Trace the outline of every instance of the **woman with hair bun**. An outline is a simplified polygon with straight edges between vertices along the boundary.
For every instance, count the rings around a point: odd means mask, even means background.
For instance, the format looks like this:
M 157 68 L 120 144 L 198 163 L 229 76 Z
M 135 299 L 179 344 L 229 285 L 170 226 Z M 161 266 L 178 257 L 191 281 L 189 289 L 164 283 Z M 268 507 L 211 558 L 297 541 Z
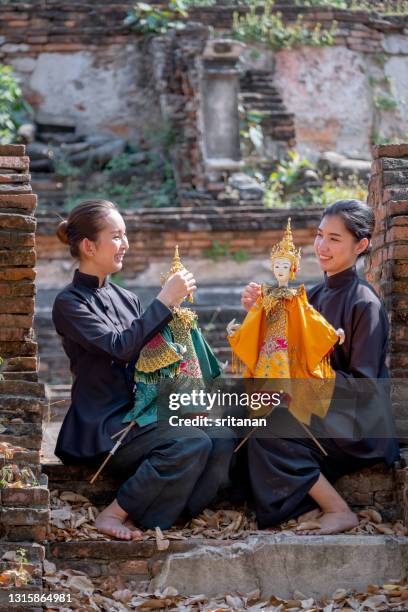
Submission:
M 329 534 L 350 530 L 358 524 L 357 517 L 332 485 L 340 476 L 382 461 L 390 465 L 398 458 L 399 452 L 395 434 L 388 392 L 384 379 L 388 379 L 388 371 L 385 363 L 388 337 L 388 321 L 384 306 L 372 287 L 357 275 L 356 260 L 368 252 L 374 227 L 374 214 L 370 207 L 357 200 L 340 200 L 325 209 L 315 239 L 315 253 L 325 280 L 308 292 L 309 303 L 336 329 L 341 327 L 345 332 L 345 342 L 336 345 L 331 356 L 331 365 L 335 372 L 335 389 L 330 408 L 324 421 L 312 416 L 311 428 L 327 455 L 295 428 L 292 437 L 276 437 L 288 413 L 271 414 L 270 429 L 272 436 L 252 436 L 248 442 L 248 465 L 259 527 L 264 528 L 271 527 L 316 508 L 319 514 L 318 524 L 302 533 Z M 241 304 L 249 311 L 260 293 L 262 286 L 251 282 L 244 290 Z
M 81 203 L 72 210 L 67 220 L 60 223 L 56 234 L 63 243 L 69 245 L 71 254 L 79 263 L 72 282 L 57 295 L 53 308 L 53 321 L 69 360 L 73 381 L 70 406 L 62 425 L 54 453 L 66 464 L 76 463 L 97 467 L 116 443 L 115 434 L 124 428 L 122 420 L 133 405 L 134 397 L 133 373 L 128 365 L 135 362 L 143 347 L 172 320 L 172 309 L 180 305 L 186 296 L 197 290 L 192 274 L 184 270 L 172 274 L 144 313 L 137 295 L 109 281 L 109 275 L 121 270 L 124 257 L 129 247 L 124 220 L 113 203 L 103 200 L 89 200 Z M 121 477 L 122 482 L 115 500 L 97 516 L 95 525 L 101 532 L 125 540 L 141 537 L 138 528 L 169 528 L 185 510 L 195 513 L 202 510 L 214 497 L 217 485 L 225 484 L 234 444 L 233 438 L 213 440 L 198 428 L 178 427 L 170 433 L 165 423 L 152 422 L 144 426 L 136 426 L 131 429 L 107 466 L 107 470 Z M 208 471 L 216 466 L 216 473 L 210 479 Z

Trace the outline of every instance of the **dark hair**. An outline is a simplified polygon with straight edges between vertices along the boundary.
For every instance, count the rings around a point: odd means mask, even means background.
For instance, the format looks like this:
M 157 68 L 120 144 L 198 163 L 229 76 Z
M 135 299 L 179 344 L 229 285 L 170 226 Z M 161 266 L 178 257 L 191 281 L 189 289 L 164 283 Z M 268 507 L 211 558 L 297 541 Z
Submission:
M 366 204 L 359 200 L 351 199 L 345 200 L 339 200 L 328 206 L 323 213 L 322 218 L 326 216 L 339 216 L 343 221 L 348 231 L 355 237 L 357 242 L 366 237 L 369 241 L 369 244 L 364 252 L 359 255 L 359 257 L 369 253 L 371 246 L 371 239 L 375 225 L 375 218 L 373 210 Z
M 56 234 L 62 243 L 69 245 L 72 257 L 79 258 L 80 254 L 79 247 L 79 243 L 85 238 L 96 242 L 99 232 L 105 228 L 105 220 L 108 214 L 113 210 L 118 210 L 115 204 L 106 200 L 95 199 L 82 202 L 73 208 L 69 215 L 67 220 L 62 220 L 57 229 Z

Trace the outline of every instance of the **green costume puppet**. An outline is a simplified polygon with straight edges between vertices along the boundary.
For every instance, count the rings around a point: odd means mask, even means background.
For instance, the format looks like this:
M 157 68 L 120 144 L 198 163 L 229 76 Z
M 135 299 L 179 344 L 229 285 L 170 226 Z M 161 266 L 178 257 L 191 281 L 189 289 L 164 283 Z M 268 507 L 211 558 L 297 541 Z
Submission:
M 197 314 L 192 310 L 186 307 L 174 307 L 173 312 L 173 318 L 170 323 L 147 344 L 143 347 L 135 366 L 134 378 L 137 385 L 134 406 L 123 419 L 124 423 L 134 421 L 141 427 L 157 420 L 157 400 L 160 383 L 166 379 L 173 379 L 176 386 L 186 383 L 188 379 L 196 379 L 195 386 L 200 385 L 202 381 L 213 379 L 221 374 L 221 366 L 204 337 L 197 324 Z M 177 246 L 176 245 L 173 262 L 168 274 L 161 278 L 164 283 L 170 275 L 185 269 L 180 260 Z M 192 296 L 188 296 L 188 301 L 192 303 Z

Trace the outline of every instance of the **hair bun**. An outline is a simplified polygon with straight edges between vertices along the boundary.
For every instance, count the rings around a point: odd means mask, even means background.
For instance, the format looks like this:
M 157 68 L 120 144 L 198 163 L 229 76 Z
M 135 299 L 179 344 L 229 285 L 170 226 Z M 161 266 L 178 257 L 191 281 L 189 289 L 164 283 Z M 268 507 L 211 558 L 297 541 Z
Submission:
M 69 240 L 67 232 L 68 221 L 66 220 L 62 220 L 64 221 L 61 221 L 57 229 L 56 234 L 60 241 L 65 244 L 69 245 Z

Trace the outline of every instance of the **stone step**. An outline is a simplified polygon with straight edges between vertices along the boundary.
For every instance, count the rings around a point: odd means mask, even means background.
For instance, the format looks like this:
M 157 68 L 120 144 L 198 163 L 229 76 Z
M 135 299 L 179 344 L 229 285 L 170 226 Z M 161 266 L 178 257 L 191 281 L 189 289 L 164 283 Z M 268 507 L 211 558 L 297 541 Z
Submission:
M 171 540 L 167 551 L 159 552 L 154 541 L 135 542 L 107 541 L 78 541 L 49 543 L 46 552 L 47 559 L 55 563 L 59 569 L 69 568 L 85 572 L 93 577 L 121 575 L 125 580 L 132 579 L 139 583 L 139 588 L 147 587 L 163 589 L 168 586 L 175 587 L 183 596 L 204 593 L 209 597 L 236 591 L 243 594 L 260 588 L 262 598 L 273 595 L 284 598 L 292 597 L 295 590 L 300 591 L 307 597 L 321 598 L 332 593 L 339 588 L 355 589 L 363 592 L 369 584 L 382 584 L 405 577 L 408 567 L 408 537 L 366 535 L 302 536 L 292 534 L 273 534 L 261 532 L 240 541 L 193 539 Z
M 269 535 L 263 533 L 258 536 L 253 536 L 242 542 L 215 545 L 211 543 L 199 545 L 191 550 L 167 555 L 161 568 L 151 583 L 151 588 L 161 588 L 172 585 L 182 594 L 203 593 L 210 596 L 237 591 L 244 594 L 259 588 L 263 598 L 273 595 L 289 599 L 297 589 L 308 597 L 320 598 L 333 593 L 339 588 L 355 589 L 363 592 L 368 584 L 383 584 L 392 579 L 404 579 L 408 569 L 408 537 L 343 535 L 325 536 Z
M 354 508 L 359 509 L 371 506 L 380 511 L 384 518 L 390 521 L 394 521 L 402 517 L 403 513 L 401 498 L 400 484 L 398 483 L 397 474 L 400 470 L 388 469 L 384 464 L 379 464 L 343 477 L 337 481 L 336 488 L 340 493 Z M 112 501 L 120 484 L 120 480 L 111 476 L 104 472 L 100 475 L 93 485 L 88 484 L 96 469 L 72 465 L 66 466 L 54 459 L 42 463 L 43 471 L 48 477 L 50 491 L 57 489 L 61 491 L 74 491 L 88 497 L 95 506 L 102 506 Z

